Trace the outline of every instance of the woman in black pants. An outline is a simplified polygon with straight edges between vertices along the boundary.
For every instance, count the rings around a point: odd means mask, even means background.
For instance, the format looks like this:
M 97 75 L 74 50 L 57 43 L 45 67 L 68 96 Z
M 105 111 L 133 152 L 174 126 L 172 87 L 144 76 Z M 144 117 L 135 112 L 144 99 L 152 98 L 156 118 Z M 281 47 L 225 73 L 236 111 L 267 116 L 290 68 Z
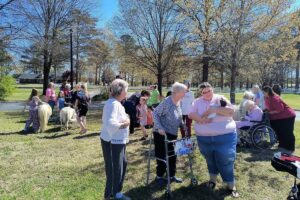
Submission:
M 154 122 L 154 126 L 153 130 L 155 150 L 155 155 L 157 158 L 165 160 L 165 142 L 164 144 L 165 138 L 165 134 L 169 140 L 173 140 L 177 139 L 178 129 L 181 126 L 183 126 L 182 115 L 182 111 L 180 105 L 180 101 L 186 93 L 187 87 L 183 84 L 175 82 L 172 87 L 172 94 L 168 97 L 155 108 L 153 114 Z M 163 177 L 166 171 L 166 166 L 165 162 L 157 159 L 156 175 L 156 182 L 161 186 L 165 181 Z M 171 156 L 169 159 L 169 167 L 170 171 L 169 172 L 172 182 L 182 183 L 182 179 L 175 177 L 176 169 L 176 156 Z M 170 155 L 174 155 L 174 145 L 171 143 L 169 143 L 168 150 Z
M 274 130 L 277 136 L 279 142 L 279 146 L 278 146 L 281 150 L 281 151 L 286 153 L 291 154 L 294 152 L 295 148 L 295 143 L 294 128 L 295 116 L 295 111 L 291 108 L 273 91 L 271 87 L 267 86 L 266 85 L 263 89 L 263 90 L 265 97 L 265 105 L 270 115 L 270 120 L 271 126 Z

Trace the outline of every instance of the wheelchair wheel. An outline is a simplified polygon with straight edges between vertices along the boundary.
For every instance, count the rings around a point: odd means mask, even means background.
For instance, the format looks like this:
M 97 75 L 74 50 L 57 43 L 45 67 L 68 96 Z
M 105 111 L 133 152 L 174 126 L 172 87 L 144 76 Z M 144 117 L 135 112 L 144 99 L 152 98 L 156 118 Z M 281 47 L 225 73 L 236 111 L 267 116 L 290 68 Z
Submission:
M 266 149 L 271 148 L 274 144 L 276 140 L 275 136 L 275 132 L 271 127 L 264 125 L 259 125 L 251 132 L 251 136 L 252 142 L 254 146 L 260 149 Z

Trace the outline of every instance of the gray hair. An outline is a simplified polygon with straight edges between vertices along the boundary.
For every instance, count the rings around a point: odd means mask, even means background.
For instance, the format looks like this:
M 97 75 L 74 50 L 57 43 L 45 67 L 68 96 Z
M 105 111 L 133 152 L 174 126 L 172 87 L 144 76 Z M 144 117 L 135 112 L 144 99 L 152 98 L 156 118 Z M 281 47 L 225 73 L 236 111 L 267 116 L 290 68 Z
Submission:
M 252 100 L 254 98 L 254 94 L 253 93 L 249 91 L 245 91 L 243 97 L 245 99 Z
M 116 79 L 110 84 L 109 88 L 110 94 L 112 97 L 116 97 L 120 95 L 124 89 L 126 92 L 128 88 L 128 83 L 125 81 L 121 79 Z
M 172 86 L 172 93 L 178 93 L 176 92 L 186 91 L 187 90 L 187 86 L 181 83 L 177 82 L 175 82 Z

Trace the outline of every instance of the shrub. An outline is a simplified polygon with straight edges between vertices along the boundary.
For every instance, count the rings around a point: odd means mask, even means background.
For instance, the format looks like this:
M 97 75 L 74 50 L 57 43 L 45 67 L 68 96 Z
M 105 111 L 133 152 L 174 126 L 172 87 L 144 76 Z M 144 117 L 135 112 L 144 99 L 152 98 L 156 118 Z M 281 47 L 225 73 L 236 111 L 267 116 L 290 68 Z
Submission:
M 14 92 L 16 87 L 16 83 L 15 79 L 10 76 L 1 76 L 0 79 L 0 99 L 2 100 L 6 97 L 10 95 Z

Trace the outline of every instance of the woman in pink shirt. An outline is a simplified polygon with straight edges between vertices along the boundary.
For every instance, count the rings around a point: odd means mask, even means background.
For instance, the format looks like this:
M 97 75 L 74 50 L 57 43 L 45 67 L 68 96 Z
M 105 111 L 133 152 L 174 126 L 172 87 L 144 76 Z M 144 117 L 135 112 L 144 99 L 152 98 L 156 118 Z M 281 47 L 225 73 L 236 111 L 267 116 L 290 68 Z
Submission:
M 278 146 L 283 152 L 291 154 L 294 152 L 295 148 L 295 137 L 293 132 L 294 132 L 295 115 L 295 111 L 286 104 L 280 97 L 280 96 L 275 93 L 274 92 L 270 86 L 264 86 L 263 90 L 265 97 L 265 106 L 269 113 L 271 126 L 275 132 L 277 136 L 277 138 L 279 142 L 279 146 Z
M 219 172 L 223 180 L 227 185 L 227 189 L 234 198 L 240 196 L 236 190 L 234 176 L 234 163 L 236 156 L 236 144 L 237 142 L 236 125 L 232 117 L 234 113 L 234 108 L 223 96 L 214 94 L 212 86 L 209 83 L 205 82 L 199 86 L 201 96 L 193 102 L 191 111 L 189 117 L 196 122 L 194 126 L 197 137 L 198 144 L 200 151 L 205 158 L 207 163 L 210 179 L 207 183 L 208 188 L 214 189 L 216 184 L 217 176 Z
M 54 86 L 54 83 L 52 82 L 51 81 L 48 85 L 48 87 L 46 91 L 46 96 L 45 101 L 49 104 L 52 109 L 53 112 L 53 109 L 56 103 L 57 98 L 56 97 Z

